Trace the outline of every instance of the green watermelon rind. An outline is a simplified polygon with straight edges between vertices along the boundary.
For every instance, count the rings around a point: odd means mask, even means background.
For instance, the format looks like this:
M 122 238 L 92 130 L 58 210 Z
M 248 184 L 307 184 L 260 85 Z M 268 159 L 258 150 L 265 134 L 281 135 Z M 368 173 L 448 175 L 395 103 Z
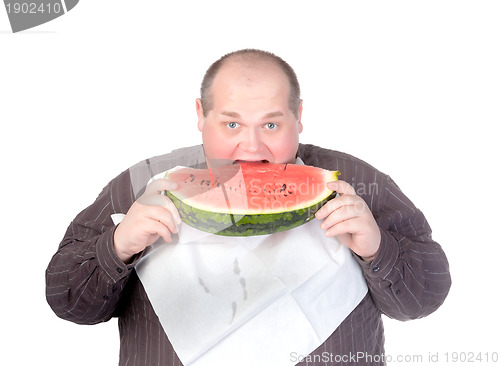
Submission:
M 210 233 L 225 236 L 246 236 L 267 235 L 292 229 L 300 226 L 314 219 L 314 215 L 322 206 L 336 195 L 336 191 L 321 201 L 310 206 L 290 211 L 276 213 L 243 215 L 239 215 L 228 213 L 219 213 L 198 209 L 186 204 L 168 191 L 166 193 L 178 210 L 183 222 L 199 230 Z

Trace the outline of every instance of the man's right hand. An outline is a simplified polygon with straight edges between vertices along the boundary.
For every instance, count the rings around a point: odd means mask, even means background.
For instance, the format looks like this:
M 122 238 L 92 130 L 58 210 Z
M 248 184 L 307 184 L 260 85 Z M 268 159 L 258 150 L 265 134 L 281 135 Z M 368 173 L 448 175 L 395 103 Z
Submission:
M 177 184 L 164 179 L 159 179 L 151 182 L 146 188 L 144 194 L 135 201 L 120 224 L 117 227 L 114 234 L 114 247 L 117 254 L 124 263 L 128 263 L 135 254 L 139 253 L 154 242 L 161 236 L 167 243 L 172 241 L 172 233 L 178 233 L 177 226 L 181 224 L 181 219 L 177 209 L 171 200 L 166 196 L 161 193 L 167 190 L 173 190 L 177 189 Z

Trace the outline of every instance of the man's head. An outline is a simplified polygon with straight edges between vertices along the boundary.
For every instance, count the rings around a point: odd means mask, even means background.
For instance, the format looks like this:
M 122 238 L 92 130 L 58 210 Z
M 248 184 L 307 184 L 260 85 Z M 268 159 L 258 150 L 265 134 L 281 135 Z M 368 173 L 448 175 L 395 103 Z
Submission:
M 301 102 L 300 95 L 300 86 L 294 70 L 288 63 L 278 56 L 266 51 L 254 49 L 243 49 L 225 55 L 211 65 L 206 72 L 201 85 L 201 102 L 205 113 L 213 109 L 212 92 L 212 87 L 213 81 L 218 72 L 225 63 L 229 61 L 237 61 L 245 64 L 258 66 L 260 64 L 268 62 L 272 63 L 279 67 L 287 77 L 290 84 L 289 103 L 290 109 L 298 116 L 298 110 Z
M 293 162 L 298 146 L 298 135 L 302 131 L 301 116 L 302 108 L 299 85 L 293 69 L 282 59 L 268 52 L 257 50 L 242 50 L 226 55 L 213 64 L 208 70 L 203 81 L 201 91 L 201 99 L 197 99 L 198 128 L 202 133 L 205 152 L 210 159 L 255 160 L 265 160 L 278 163 Z

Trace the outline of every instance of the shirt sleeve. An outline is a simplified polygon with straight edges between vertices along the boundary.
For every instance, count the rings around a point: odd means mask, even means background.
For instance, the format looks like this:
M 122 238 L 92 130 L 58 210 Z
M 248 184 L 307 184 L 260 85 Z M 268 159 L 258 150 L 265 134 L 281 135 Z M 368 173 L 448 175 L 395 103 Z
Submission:
M 61 318 L 82 324 L 93 324 L 109 320 L 115 313 L 122 293 L 133 268 L 139 258 L 135 258 L 133 262 L 127 265 L 120 260 L 114 249 L 113 237 L 115 228 L 110 216 L 114 213 L 126 213 L 133 202 L 134 198 L 130 188 L 128 172 L 124 172 L 104 189 L 93 204 L 79 214 L 71 223 L 57 251 L 50 261 L 46 271 L 46 298 L 53 311 Z
M 423 317 L 435 311 L 444 301 L 450 289 L 451 281 L 448 262 L 444 252 L 439 244 L 432 239 L 431 229 L 424 216 L 402 192 L 388 176 L 384 176 L 380 186 L 380 193 L 372 211 L 381 231 L 381 244 L 377 256 L 369 263 L 357 258 L 365 275 L 371 294 L 378 308 L 387 316 L 400 320 L 407 320 Z

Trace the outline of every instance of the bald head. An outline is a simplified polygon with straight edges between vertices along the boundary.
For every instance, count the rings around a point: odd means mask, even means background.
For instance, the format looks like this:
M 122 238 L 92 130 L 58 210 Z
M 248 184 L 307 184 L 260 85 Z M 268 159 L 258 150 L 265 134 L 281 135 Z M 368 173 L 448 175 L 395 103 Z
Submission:
M 222 57 L 210 66 L 205 75 L 201 87 L 201 102 L 204 113 L 207 113 L 213 109 L 213 102 L 212 87 L 214 79 L 222 68 L 229 63 L 238 65 L 243 68 L 258 68 L 270 63 L 277 66 L 284 73 L 288 80 L 290 88 L 289 97 L 289 108 L 297 117 L 300 104 L 300 87 L 295 73 L 288 63 L 279 57 L 269 52 L 253 49 L 245 49 L 230 53 Z

